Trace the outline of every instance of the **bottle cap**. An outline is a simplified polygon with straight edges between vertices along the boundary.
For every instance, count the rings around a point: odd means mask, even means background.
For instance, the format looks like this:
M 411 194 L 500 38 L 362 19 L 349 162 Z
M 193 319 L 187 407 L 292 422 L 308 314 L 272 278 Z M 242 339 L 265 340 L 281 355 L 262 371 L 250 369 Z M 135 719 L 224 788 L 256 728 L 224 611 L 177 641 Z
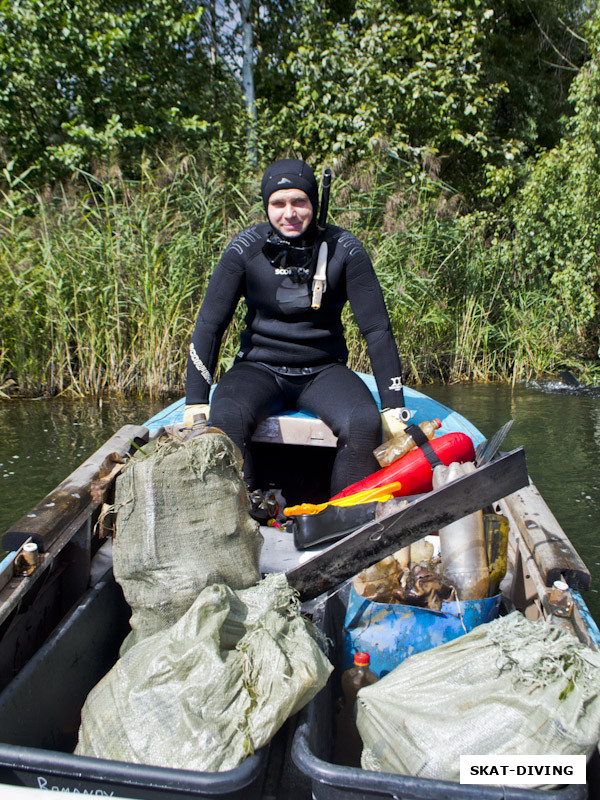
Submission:
M 368 666 L 370 662 L 370 657 L 369 653 L 365 652 L 357 652 L 354 656 L 354 664 L 358 666 Z
M 442 424 L 440 420 L 437 418 L 436 417 L 433 421 L 438 429 L 439 428 L 440 428 Z
M 553 584 L 553 588 L 561 592 L 566 592 L 569 588 L 568 584 L 564 581 L 556 580 Z

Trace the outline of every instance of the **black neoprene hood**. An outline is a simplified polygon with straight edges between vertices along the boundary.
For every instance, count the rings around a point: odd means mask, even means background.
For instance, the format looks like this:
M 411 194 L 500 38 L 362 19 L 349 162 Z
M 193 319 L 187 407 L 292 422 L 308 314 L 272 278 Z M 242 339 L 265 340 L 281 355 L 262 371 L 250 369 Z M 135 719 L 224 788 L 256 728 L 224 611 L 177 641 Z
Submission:
M 305 161 L 297 159 L 283 159 L 275 162 L 267 168 L 263 176 L 261 184 L 261 190 L 265 211 L 268 211 L 268 199 L 275 192 L 282 189 L 299 189 L 306 193 L 311 203 L 313 210 L 313 219 L 316 219 L 318 211 L 318 185 L 312 169 Z

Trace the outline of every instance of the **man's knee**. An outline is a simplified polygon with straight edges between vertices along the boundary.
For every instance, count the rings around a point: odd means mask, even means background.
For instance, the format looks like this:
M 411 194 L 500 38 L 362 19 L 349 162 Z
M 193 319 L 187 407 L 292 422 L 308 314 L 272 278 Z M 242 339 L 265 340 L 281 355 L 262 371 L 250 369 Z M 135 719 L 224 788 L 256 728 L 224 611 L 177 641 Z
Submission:
M 254 425 L 254 418 L 250 410 L 242 403 L 231 398 L 224 398 L 220 399 L 215 397 L 210 410 L 210 420 L 213 425 L 219 428 L 235 440 L 242 439 L 247 439 L 253 431 Z
M 338 438 L 345 444 L 352 444 L 353 441 L 369 442 L 374 442 L 373 447 L 377 446 L 381 437 L 381 423 L 379 409 L 372 403 L 358 403 L 352 410 L 342 423 Z

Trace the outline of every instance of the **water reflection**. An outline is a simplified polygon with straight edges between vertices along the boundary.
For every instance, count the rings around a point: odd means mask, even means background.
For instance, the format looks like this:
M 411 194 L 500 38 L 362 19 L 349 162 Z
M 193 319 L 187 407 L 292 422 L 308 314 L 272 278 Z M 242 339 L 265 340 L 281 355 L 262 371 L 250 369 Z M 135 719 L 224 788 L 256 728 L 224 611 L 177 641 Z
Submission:
M 540 383 L 529 387 L 491 384 L 417 387 L 423 392 L 465 415 L 489 438 L 510 418 L 516 420 L 502 448 L 508 450 L 524 444 L 530 475 L 592 573 L 594 588 L 584 596 L 596 620 L 600 620 L 600 537 L 598 533 L 600 502 L 600 398 L 590 393 L 573 392 L 564 386 Z M 104 401 L 101 406 L 95 401 L 17 401 L 0 403 L 0 531 L 4 531 L 50 491 L 125 423 L 139 424 L 169 402 L 134 399 Z
M 134 399 L 112 399 L 101 403 L 90 400 L 25 400 L 0 403 L 0 531 L 4 531 L 47 494 L 123 425 L 129 423 L 138 424 L 163 407 L 165 402 Z

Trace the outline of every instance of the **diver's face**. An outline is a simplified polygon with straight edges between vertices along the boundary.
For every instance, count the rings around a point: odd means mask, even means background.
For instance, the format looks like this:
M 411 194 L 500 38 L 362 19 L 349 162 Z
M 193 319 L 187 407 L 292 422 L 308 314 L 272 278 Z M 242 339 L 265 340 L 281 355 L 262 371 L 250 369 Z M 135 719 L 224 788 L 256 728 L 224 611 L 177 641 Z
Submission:
M 267 212 L 270 223 L 280 234 L 287 238 L 294 238 L 302 235 L 307 229 L 313 217 L 313 209 L 307 194 L 303 191 L 298 189 L 284 189 L 274 192 L 269 198 Z

